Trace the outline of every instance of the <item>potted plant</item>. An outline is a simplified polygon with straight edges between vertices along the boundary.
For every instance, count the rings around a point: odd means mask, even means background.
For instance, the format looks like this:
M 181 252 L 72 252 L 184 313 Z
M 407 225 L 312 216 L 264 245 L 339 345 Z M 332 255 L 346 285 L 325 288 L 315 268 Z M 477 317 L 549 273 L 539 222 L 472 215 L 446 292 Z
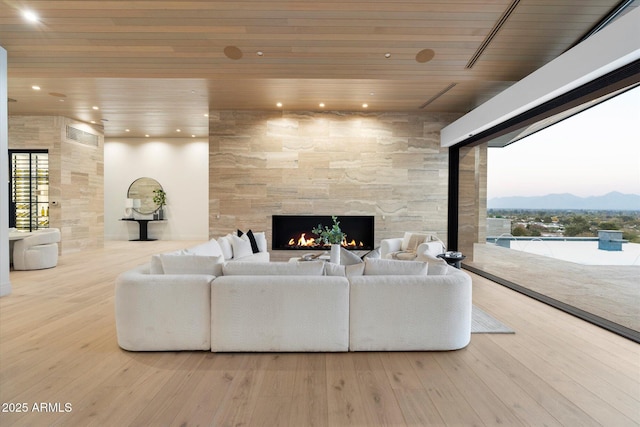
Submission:
M 163 207 L 165 204 L 166 206 L 166 192 L 161 188 L 159 189 L 153 190 L 154 195 L 153 198 L 154 203 L 158 206 L 158 219 L 162 220 L 164 216 Z
M 338 264 L 340 261 L 340 250 L 342 242 L 346 239 L 346 234 L 342 232 L 336 216 L 332 216 L 333 224 L 331 228 L 325 225 L 320 224 L 316 227 L 312 229 L 312 232 L 317 235 L 320 242 L 326 244 L 331 245 L 331 249 L 330 262 Z

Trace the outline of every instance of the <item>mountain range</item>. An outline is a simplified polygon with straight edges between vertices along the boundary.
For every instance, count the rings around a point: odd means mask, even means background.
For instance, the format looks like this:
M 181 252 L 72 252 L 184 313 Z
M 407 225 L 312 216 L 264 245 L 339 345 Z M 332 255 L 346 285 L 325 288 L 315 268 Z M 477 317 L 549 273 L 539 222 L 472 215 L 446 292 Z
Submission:
M 618 192 L 611 192 L 601 196 L 580 197 L 567 193 L 528 197 L 524 196 L 504 197 L 493 198 L 488 200 L 488 209 L 529 209 L 552 210 L 562 209 L 563 210 L 640 210 L 640 195 L 634 194 L 625 194 Z

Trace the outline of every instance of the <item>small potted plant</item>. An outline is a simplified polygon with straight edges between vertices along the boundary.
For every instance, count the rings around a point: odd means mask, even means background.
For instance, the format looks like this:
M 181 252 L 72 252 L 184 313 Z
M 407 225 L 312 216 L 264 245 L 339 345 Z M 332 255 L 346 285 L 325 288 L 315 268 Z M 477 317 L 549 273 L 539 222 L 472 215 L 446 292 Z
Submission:
M 322 224 L 318 224 L 318 226 L 312 229 L 312 232 L 317 235 L 320 242 L 331 246 L 330 262 L 338 264 L 340 261 L 340 250 L 342 242 L 346 239 L 346 234 L 342 232 L 336 216 L 332 216 L 333 224 L 331 228 L 327 226 L 322 226 Z
M 158 210 L 157 214 L 158 216 L 157 220 L 158 219 L 162 220 L 164 217 L 163 206 L 166 205 L 166 192 L 161 188 L 159 189 L 153 190 L 154 195 L 153 198 L 154 203 L 158 206 Z

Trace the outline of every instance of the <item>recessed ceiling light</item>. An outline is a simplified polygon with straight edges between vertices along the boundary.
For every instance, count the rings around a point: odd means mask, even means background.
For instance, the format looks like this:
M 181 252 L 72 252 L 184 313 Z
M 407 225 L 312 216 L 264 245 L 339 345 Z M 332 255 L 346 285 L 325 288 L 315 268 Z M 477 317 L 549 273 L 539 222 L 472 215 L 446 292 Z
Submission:
M 209 117 L 209 115 L 210 114 L 206 113 L 205 112 L 204 117 Z
M 192 134 L 191 137 L 194 138 L 197 136 L 194 134 Z
M 319 105 L 320 108 L 324 108 L 325 106 L 325 104 L 321 102 Z
M 33 84 L 32 89 L 37 91 L 42 89 L 39 87 L 41 86 L 34 85 Z
M 362 106 L 364 108 L 368 108 L 368 104 L 367 103 L 363 103 Z
M 264 52 L 262 51 L 258 51 L 257 50 L 256 55 L 262 57 L 264 54 Z
M 284 105 L 280 102 L 277 102 L 276 106 L 279 108 L 280 108 Z
M 181 132 L 181 129 L 176 129 L 176 132 Z
M 130 129 L 125 129 L 125 132 L 130 132 Z
M 145 134 L 145 138 L 146 136 L 147 138 L 151 136 L 149 134 Z
M 99 107 L 97 106 L 93 106 L 92 109 L 95 110 L 99 110 Z
M 27 21 L 32 22 L 39 22 L 39 18 L 37 14 L 35 12 L 31 11 L 24 11 L 23 14 L 23 16 Z
M 388 59 L 391 57 L 391 53 L 388 53 L 388 52 L 384 54 L 384 57 Z

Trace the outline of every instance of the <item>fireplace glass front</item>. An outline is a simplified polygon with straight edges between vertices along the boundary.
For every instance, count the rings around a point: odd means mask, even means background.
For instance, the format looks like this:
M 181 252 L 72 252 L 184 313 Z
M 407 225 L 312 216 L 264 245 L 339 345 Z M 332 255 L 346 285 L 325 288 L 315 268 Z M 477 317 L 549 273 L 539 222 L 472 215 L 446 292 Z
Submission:
M 318 236 L 311 231 L 319 225 L 330 227 L 334 226 L 332 216 L 302 215 L 273 215 L 272 220 L 272 250 L 293 250 L 328 249 L 328 246 L 323 246 L 317 242 Z M 374 216 L 337 216 L 341 230 L 346 234 L 346 238 L 343 242 L 343 247 L 353 250 L 372 250 L 374 246 Z

